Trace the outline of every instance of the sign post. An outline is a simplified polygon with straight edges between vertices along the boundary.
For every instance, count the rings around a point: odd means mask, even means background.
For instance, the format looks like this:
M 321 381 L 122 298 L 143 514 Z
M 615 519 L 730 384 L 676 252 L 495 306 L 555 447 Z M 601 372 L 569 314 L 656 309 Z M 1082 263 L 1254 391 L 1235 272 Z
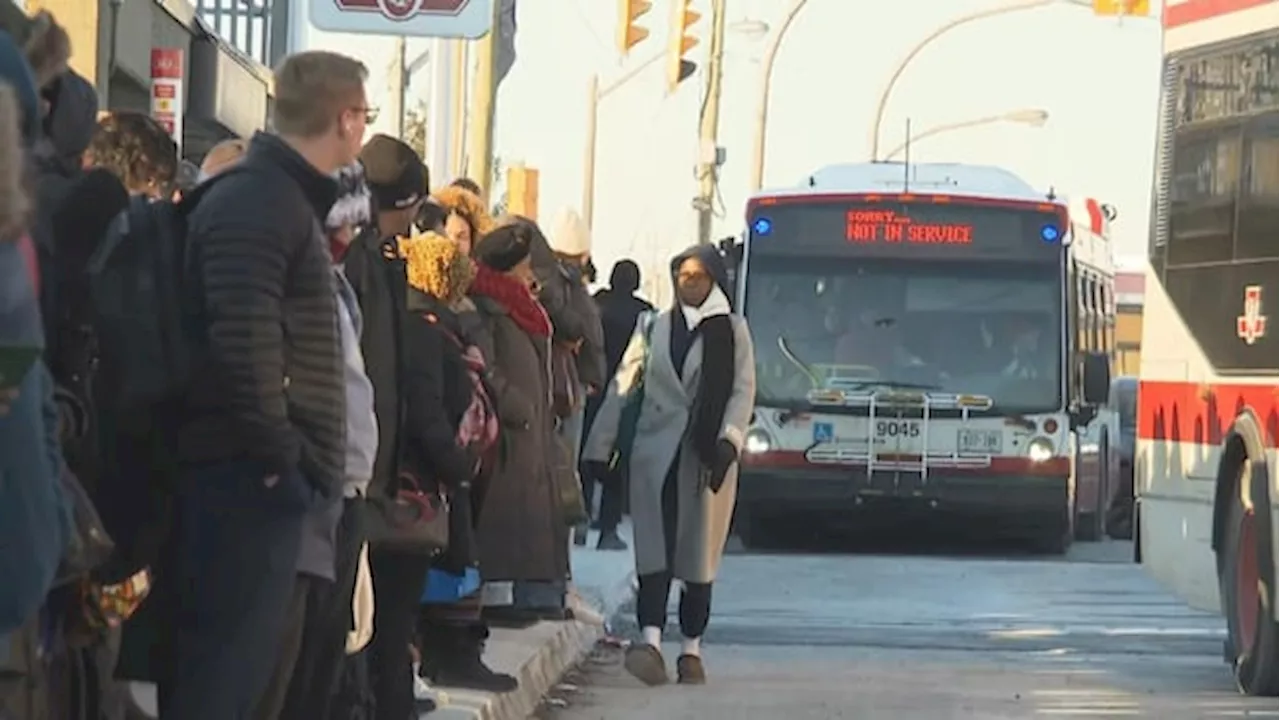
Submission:
M 310 0 L 309 13 L 312 24 L 317 28 L 324 31 L 406 36 L 476 39 L 485 36 L 492 28 L 493 4 L 496 0 Z
M 180 48 L 153 48 L 151 52 L 151 116 L 168 131 L 178 148 L 178 154 L 181 158 L 183 131 L 184 95 L 183 89 L 184 65 L 184 51 Z

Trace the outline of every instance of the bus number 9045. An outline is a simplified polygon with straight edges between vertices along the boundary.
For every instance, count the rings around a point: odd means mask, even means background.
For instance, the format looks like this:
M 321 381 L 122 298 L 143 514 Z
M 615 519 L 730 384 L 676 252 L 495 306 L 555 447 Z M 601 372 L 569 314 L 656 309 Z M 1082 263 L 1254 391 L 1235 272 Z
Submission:
M 917 438 L 921 433 L 920 422 L 909 420 L 888 421 L 881 420 L 876 422 L 875 429 L 875 433 L 876 437 L 895 437 Z

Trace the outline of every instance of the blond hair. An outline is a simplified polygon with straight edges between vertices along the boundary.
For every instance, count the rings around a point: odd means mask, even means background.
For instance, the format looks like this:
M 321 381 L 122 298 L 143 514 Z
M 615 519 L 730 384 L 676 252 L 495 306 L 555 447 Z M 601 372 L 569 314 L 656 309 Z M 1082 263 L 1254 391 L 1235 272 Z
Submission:
M 470 225 L 472 230 L 473 242 L 494 229 L 496 225 L 480 197 L 463 187 L 455 185 L 450 185 L 439 189 L 431 195 L 437 204 L 446 209 L 447 214 L 457 214 Z
M 406 261 L 408 284 L 418 290 L 446 303 L 452 303 L 464 297 L 475 275 L 475 267 L 470 258 L 460 250 L 457 244 L 433 231 L 401 239 L 398 244 L 401 257 Z
M 273 113 L 274 129 L 281 134 L 307 138 L 317 137 L 329 131 L 339 115 L 348 110 L 368 111 L 356 105 L 363 101 L 364 85 L 369 75 L 366 66 L 358 60 L 338 53 L 323 51 L 308 51 L 294 54 L 285 58 L 275 71 L 275 99 Z
M 0 242 L 8 242 L 18 239 L 25 227 L 31 207 L 31 200 L 25 188 L 23 175 L 25 164 L 21 128 L 21 111 L 17 97 L 9 83 L 0 80 Z

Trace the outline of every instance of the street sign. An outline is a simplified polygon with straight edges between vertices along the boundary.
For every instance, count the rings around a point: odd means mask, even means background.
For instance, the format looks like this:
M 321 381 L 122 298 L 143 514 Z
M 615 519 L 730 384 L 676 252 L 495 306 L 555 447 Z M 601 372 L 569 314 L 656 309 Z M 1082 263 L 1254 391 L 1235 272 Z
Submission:
M 318 29 L 325 31 L 420 37 L 464 38 L 471 39 L 482 37 L 489 32 L 492 22 L 494 0 L 309 0 L 309 14 L 311 23 Z
M 1093 0 L 1093 8 L 1096 15 L 1113 16 L 1148 16 L 1150 12 L 1150 0 Z

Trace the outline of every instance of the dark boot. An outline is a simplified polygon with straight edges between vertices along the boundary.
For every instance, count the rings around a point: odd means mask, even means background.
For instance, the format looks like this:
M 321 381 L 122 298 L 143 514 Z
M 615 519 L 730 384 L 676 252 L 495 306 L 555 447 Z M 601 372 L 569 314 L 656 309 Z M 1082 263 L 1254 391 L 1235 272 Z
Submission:
M 518 681 L 512 676 L 494 671 L 485 664 L 482 658 L 488 631 L 485 626 L 449 628 L 452 641 L 450 651 L 440 656 L 434 664 L 435 676 L 430 679 L 439 686 L 469 689 L 498 694 L 509 692 L 518 688 Z
M 615 529 L 614 530 L 602 531 L 597 542 L 596 548 L 599 550 L 618 551 L 627 550 L 629 546 L 620 536 Z

